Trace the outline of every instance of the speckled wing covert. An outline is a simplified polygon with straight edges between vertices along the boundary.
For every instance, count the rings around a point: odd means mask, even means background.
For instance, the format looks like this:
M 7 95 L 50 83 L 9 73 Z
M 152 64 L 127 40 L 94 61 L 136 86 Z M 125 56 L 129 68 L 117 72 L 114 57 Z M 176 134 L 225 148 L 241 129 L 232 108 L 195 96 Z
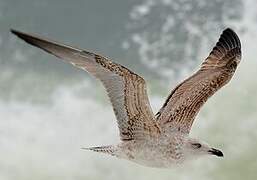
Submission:
M 176 88 L 172 90 L 169 96 L 162 107 L 156 115 L 157 121 L 161 129 L 168 130 L 166 131 L 174 130 L 178 130 L 184 133 L 189 133 L 195 117 L 199 111 L 202 106 L 207 100 L 212 95 L 223 86 L 230 81 L 241 59 L 241 46 L 240 41 L 238 37 L 234 31 L 228 28 L 229 29 L 224 30 L 220 37 L 218 42 L 209 55 L 202 64 L 200 69 L 194 74 L 190 77 L 179 84 Z
M 151 109 L 148 98 L 144 79 L 139 76 L 128 69 L 118 64 L 112 62 L 106 58 L 99 55 L 55 42 L 33 35 L 28 34 L 14 30 L 10 31 L 30 44 L 40 48 L 58 57 L 71 64 L 88 72 L 97 78 L 101 80 L 107 91 L 116 116 L 120 132 L 121 140 L 128 140 L 141 139 L 150 136 L 154 136 L 159 133 L 159 129 L 154 120 L 154 115 Z

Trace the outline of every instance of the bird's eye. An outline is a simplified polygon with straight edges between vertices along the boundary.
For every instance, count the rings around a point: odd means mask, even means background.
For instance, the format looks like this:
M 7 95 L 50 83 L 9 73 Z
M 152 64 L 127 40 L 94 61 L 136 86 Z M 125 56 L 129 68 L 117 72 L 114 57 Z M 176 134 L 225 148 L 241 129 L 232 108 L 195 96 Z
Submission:
M 193 148 L 197 149 L 201 148 L 202 145 L 199 143 L 194 143 L 192 144 Z

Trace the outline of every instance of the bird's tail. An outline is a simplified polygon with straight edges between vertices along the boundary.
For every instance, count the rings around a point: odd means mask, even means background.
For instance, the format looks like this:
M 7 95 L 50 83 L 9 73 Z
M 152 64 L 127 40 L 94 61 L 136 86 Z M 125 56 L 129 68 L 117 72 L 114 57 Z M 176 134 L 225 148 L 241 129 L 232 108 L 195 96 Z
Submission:
M 107 154 L 114 156 L 115 156 L 116 148 L 116 147 L 111 145 L 109 146 L 94 147 L 85 148 L 81 148 L 85 150 L 90 150 L 95 152 L 99 152 Z

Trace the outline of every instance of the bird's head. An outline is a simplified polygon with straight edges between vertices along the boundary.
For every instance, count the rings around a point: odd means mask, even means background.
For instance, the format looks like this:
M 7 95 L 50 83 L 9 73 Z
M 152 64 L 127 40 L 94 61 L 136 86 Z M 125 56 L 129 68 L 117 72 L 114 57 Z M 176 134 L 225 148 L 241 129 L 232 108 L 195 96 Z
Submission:
M 192 157 L 202 155 L 214 155 L 219 157 L 223 157 L 223 152 L 215 148 L 211 147 L 206 143 L 202 141 L 196 140 L 198 139 L 188 138 L 185 143 L 184 150 L 185 155 L 191 156 Z

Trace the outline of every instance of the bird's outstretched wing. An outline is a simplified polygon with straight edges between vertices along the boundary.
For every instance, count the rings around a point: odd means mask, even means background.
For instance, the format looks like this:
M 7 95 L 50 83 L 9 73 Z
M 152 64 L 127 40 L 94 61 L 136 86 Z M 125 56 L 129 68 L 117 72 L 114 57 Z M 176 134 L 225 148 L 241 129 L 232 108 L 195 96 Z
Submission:
M 174 128 L 184 133 L 189 133 L 194 120 L 201 107 L 207 100 L 211 96 L 224 85 L 229 82 L 235 71 L 241 59 L 241 46 L 240 41 L 238 37 L 234 31 L 228 28 L 229 29 L 224 30 L 220 37 L 218 42 L 209 55 L 202 64 L 200 69 L 194 74 L 190 77 L 179 84 L 176 88 L 172 90 L 169 96 L 162 107 L 156 115 L 157 121 L 159 124 L 160 128 L 164 129 L 168 131 Z
M 11 32 L 30 44 L 40 48 L 58 57 L 71 64 L 88 72 L 97 78 L 100 79 L 107 91 L 116 116 L 120 132 L 121 140 L 128 140 L 139 139 L 151 136 L 155 136 L 159 133 L 159 129 L 154 120 L 154 115 L 151 109 L 148 98 L 144 79 L 139 76 L 128 69 L 120 65 L 113 62 L 102 56 L 55 42 L 33 35 L 21 32 L 12 29 Z

